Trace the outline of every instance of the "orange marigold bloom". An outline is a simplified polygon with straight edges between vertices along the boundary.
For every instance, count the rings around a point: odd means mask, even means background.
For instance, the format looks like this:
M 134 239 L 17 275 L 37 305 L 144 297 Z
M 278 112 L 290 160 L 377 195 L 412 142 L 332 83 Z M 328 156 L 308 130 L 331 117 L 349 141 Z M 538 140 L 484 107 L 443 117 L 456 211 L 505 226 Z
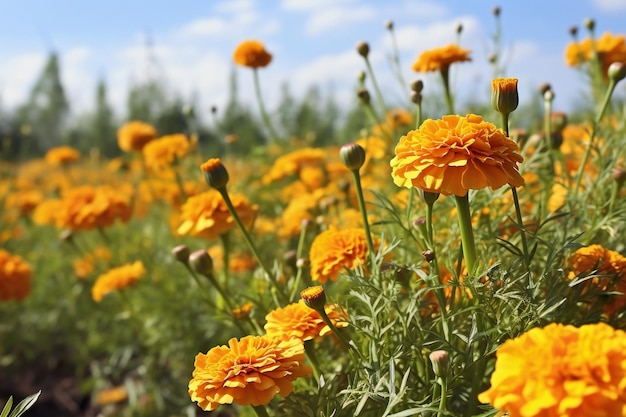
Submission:
M 193 376 L 189 383 L 189 394 L 192 401 L 197 402 L 199 407 L 206 411 L 213 411 L 222 404 L 252 405 L 256 406 L 268 404 L 276 394 L 286 397 L 293 391 L 293 381 L 298 378 L 308 376 L 313 370 L 304 364 L 304 347 L 301 341 L 296 339 L 287 340 L 265 336 L 246 336 L 238 340 L 234 338 L 229 340 L 228 345 L 214 347 L 205 354 L 199 353 L 195 359 Z
M 23 260 L 20 256 L 12 254 L 0 248 L 0 301 L 14 300 L 22 300 L 30 293 L 31 285 L 31 278 L 32 270 L 29 264 Z
M 157 137 L 157 132 L 153 125 L 139 121 L 132 121 L 125 124 L 118 130 L 117 135 L 118 144 L 121 150 L 128 152 L 135 151 L 141 151 L 145 145 Z
M 471 51 L 461 48 L 456 44 L 450 44 L 444 47 L 436 48 L 422 52 L 412 66 L 412 69 L 417 72 L 427 72 L 440 71 L 444 72 L 449 70 L 449 66 L 453 63 L 471 61 L 470 55 Z
M 124 386 L 118 386 L 98 391 L 96 398 L 96 404 L 103 405 L 119 403 L 128 400 L 128 392 Z
M 80 153 L 75 149 L 69 146 L 60 146 L 48 150 L 45 156 L 45 159 L 47 163 L 58 166 L 65 165 L 78 161 L 80 158 Z
M 310 272 L 313 280 L 323 283 L 329 279 L 333 281 L 337 279 L 340 271 L 344 268 L 352 269 L 360 265 L 365 265 L 368 251 L 365 233 L 363 229 L 358 228 L 339 230 L 332 228 L 324 231 L 315 237 L 310 249 L 310 253 L 309 257 L 311 262 Z
M 251 302 L 246 302 L 246 303 L 236 308 L 231 311 L 233 317 L 239 320 L 244 320 L 248 318 L 252 309 L 255 305 Z
M 130 218 L 132 213 L 129 197 L 110 186 L 104 185 L 99 187 L 83 186 L 68 190 L 64 193 L 59 205 L 52 204 L 46 209 L 57 209 L 56 213 L 51 213 L 57 226 L 74 230 L 91 230 L 112 225 L 118 219 L 126 223 Z
M 236 64 L 242 66 L 257 69 L 255 68 L 265 67 L 271 63 L 272 56 L 265 48 L 264 44 L 262 42 L 255 40 L 246 40 L 239 44 L 236 48 L 233 54 L 233 58 Z
M 136 283 L 146 272 L 143 264 L 141 261 L 137 261 L 131 264 L 127 264 L 110 270 L 106 273 L 99 276 L 92 288 L 92 297 L 94 301 L 99 302 L 110 292 L 123 289 Z
M 315 148 L 305 148 L 283 155 L 277 159 L 276 159 L 270 170 L 263 177 L 263 183 L 268 184 L 286 177 L 299 174 L 301 169 L 306 166 L 319 166 L 323 164 L 326 157 L 326 153 L 323 149 Z
M 523 157 L 517 153 L 518 145 L 512 140 L 506 137 L 504 132 L 491 123 L 483 121 L 481 116 L 469 114 L 465 117 L 454 115 L 448 115 L 439 120 L 428 119 L 416 130 L 411 131 L 401 138 L 395 149 L 395 157 L 391 160 L 392 176 L 396 185 L 409 188 L 414 187 L 427 191 L 447 195 L 465 196 L 470 189 L 481 189 L 488 186 L 495 189 L 507 184 L 515 187 L 523 185 L 524 181 L 518 170 L 517 164 L 523 161 Z
M 495 370 L 491 377 L 491 388 L 477 396 L 481 402 L 490 403 L 500 411 L 499 415 L 506 414 L 511 417 L 586 416 L 626 416 L 626 332 L 614 329 L 603 322 L 579 327 L 554 323 L 542 328 L 534 328 L 519 337 L 507 341 L 497 349 Z
M 214 189 L 210 189 L 209 191 L 190 197 L 181 208 L 180 218 L 183 220 L 177 230 L 178 235 L 188 235 L 202 237 L 208 239 L 214 239 L 236 227 L 236 223 L 229 210 L 220 193 Z M 232 203 L 243 223 L 249 228 L 253 222 L 258 211 L 258 205 L 250 204 L 249 200 L 243 195 L 239 194 L 232 194 L 230 197 Z
M 614 35 L 606 31 L 601 37 L 595 40 L 595 48 L 602 67 L 603 75 L 606 79 L 608 67 L 614 62 L 619 62 L 626 63 L 626 37 L 623 35 Z M 586 38 L 581 41 L 568 44 L 565 51 L 565 60 L 567 65 L 571 67 L 579 66 L 584 63 L 589 62 L 593 59 L 593 46 L 590 38 Z
M 626 258 L 619 253 L 605 248 L 596 244 L 578 249 L 569 259 L 570 271 L 568 275 L 569 279 L 592 274 L 599 275 L 585 281 L 584 285 L 589 286 L 593 286 L 602 291 L 616 291 L 622 293 L 622 295 L 612 295 L 605 305 L 605 313 L 609 316 L 621 312 L 626 306 Z
M 157 171 L 168 167 L 187 154 L 191 148 L 191 144 L 184 134 L 169 135 L 150 141 L 143 147 L 142 151 L 144 158 L 147 167 Z
M 316 338 L 333 332 L 324 322 L 318 312 L 306 305 L 304 301 L 300 300 L 299 302 L 290 304 L 282 308 L 277 308 L 266 315 L 266 323 L 264 327 L 268 336 L 284 337 L 288 339 L 296 339 L 302 342 Z M 339 328 L 347 327 L 348 323 L 346 313 L 337 306 L 329 305 L 324 308 L 332 323 Z

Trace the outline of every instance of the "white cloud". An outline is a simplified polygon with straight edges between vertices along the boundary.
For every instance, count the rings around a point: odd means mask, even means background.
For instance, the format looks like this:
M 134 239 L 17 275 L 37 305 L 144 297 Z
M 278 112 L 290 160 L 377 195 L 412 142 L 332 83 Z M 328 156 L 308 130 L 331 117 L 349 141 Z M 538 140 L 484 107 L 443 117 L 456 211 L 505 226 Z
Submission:
M 603 11 L 608 12 L 614 12 L 626 10 L 626 0 L 593 0 L 594 5 Z
M 254 10 L 255 5 L 253 0 L 226 0 L 219 3 L 214 9 L 218 12 L 237 14 L 247 12 Z
M 355 0 L 283 0 L 281 3 L 281 8 L 285 10 L 296 11 L 317 11 L 329 8 L 330 7 L 334 7 L 341 4 L 346 4 L 353 3 Z
M 177 35 L 182 38 L 191 38 L 200 37 L 219 36 L 229 27 L 225 19 L 210 17 L 195 20 L 185 25 L 177 31 Z
M 3 65 L 0 66 L 0 95 L 3 107 L 12 108 L 24 102 L 28 98 L 28 93 L 32 87 L 37 77 L 43 68 L 47 55 L 43 53 L 25 53 L 13 57 L 3 61 Z
M 449 20 L 437 21 L 427 25 L 418 24 L 399 27 L 395 28 L 398 47 L 401 51 L 413 51 L 417 54 L 423 50 L 443 46 L 456 41 L 456 29 L 459 23 L 463 25 L 463 32 L 461 42 L 462 45 L 473 45 L 480 44 L 479 35 L 480 24 L 474 16 L 466 16 Z
M 370 21 L 377 16 L 376 9 L 367 6 L 357 7 L 347 7 L 335 6 L 314 12 L 310 18 L 306 25 L 306 32 L 311 35 L 315 35 L 329 31 L 341 26 L 348 25 L 354 23 L 361 23 Z

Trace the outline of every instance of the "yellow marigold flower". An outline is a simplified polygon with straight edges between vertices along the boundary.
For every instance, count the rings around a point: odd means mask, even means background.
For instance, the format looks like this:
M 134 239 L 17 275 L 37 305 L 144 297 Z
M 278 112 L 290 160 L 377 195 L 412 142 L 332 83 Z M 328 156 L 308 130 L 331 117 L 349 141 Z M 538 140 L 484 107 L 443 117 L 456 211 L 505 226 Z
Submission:
M 99 302 L 110 292 L 123 289 L 136 283 L 146 272 L 144 266 L 141 261 L 137 261 L 131 264 L 127 264 L 110 270 L 106 273 L 99 276 L 92 288 L 92 297 L 94 301 Z
M 216 238 L 237 226 L 235 220 L 231 215 L 226 204 L 218 191 L 214 189 L 210 189 L 209 191 L 190 197 L 182 207 L 180 217 L 182 221 L 176 232 L 180 235 L 188 235 L 202 237 L 208 239 L 212 239 Z M 232 194 L 230 197 L 232 204 L 243 222 L 248 228 L 252 224 L 258 211 L 258 206 L 250 204 L 249 200 L 244 196 L 240 194 Z
M 65 165 L 78 161 L 80 158 L 80 153 L 75 149 L 69 146 L 60 146 L 48 150 L 45 156 L 45 159 L 47 163 L 58 166 Z
M 619 62 L 626 63 L 626 37 L 623 35 L 614 35 L 606 31 L 601 37 L 595 40 L 595 48 L 602 67 L 602 74 L 606 79 L 608 67 L 614 62 Z M 565 60 L 567 65 L 571 67 L 579 66 L 584 63 L 592 61 L 593 55 L 593 46 L 590 38 L 586 38 L 581 41 L 568 44 L 565 51 Z
M 128 392 L 124 386 L 118 386 L 98 391 L 96 398 L 96 404 L 101 405 L 113 404 L 125 401 L 128 399 Z
M 77 259 L 73 261 L 73 268 L 76 275 L 79 279 L 85 279 L 95 271 L 95 268 L 98 261 L 103 262 L 108 262 L 111 260 L 112 256 L 111 252 L 105 247 L 98 247 L 92 251 L 86 254 L 81 258 Z
M 248 318 L 252 309 L 254 306 L 254 304 L 250 302 L 246 302 L 246 303 L 234 309 L 232 312 L 233 317 L 239 320 L 244 320 Z
M 214 410 L 223 404 L 251 405 L 256 406 L 268 404 L 276 394 L 286 397 L 293 391 L 293 381 L 298 378 L 308 376 L 312 370 L 304 364 L 304 347 L 301 341 L 296 339 L 287 340 L 263 336 L 246 336 L 238 340 L 234 338 L 230 339 L 227 346 L 216 346 L 205 354 L 199 353 L 195 359 L 193 376 L 189 383 L 189 394 L 192 401 L 197 402 L 199 407 L 206 411 Z
M 427 72 L 440 71 L 444 72 L 449 70 L 449 66 L 453 63 L 471 61 L 470 55 L 471 51 L 461 48 L 456 44 L 450 44 L 444 47 L 436 48 L 422 52 L 412 66 L 412 69 L 417 72 Z
M 499 415 L 506 414 L 511 417 L 572 416 L 626 416 L 626 332 L 614 329 L 603 322 L 579 327 L 554 323 L 542 328 L 534 328 L 519 337 L 507 341 L 497 350 L 495 370 L 491 377 L 491 388 L 477 396 L 481 402 L 490 403 L 500 411 Z
M 20 256 L 12 254 L 0 248 L 0 301 L 14 300 L 22 300 L 30 293 L 31 285 L 31 278 L 32 270 L 29 264 L 23 260 Z
M 277 308 L 266 315 L 266 323 L 264 327 L 268 336 L 284 337 L 287 339 L 295 339 L 302 342 L 316 338 L 333 332 L 324 322 L 319 313 L 315 310 L 306 305 L 304 301 L 300 300 L 299 302 L 290 304 L 282 308 Z M 333 324 L 339 328 L 347 327 L 348 323 L 346 313 L 337 306 L 327 305 L 325 310 Z
M 236 64 L 238 65 L 255 69 L 269 65 L 272 59 L 272 55 L 266 50 L 264 45 L 262 42 L 255 40 L 246 40 L 239 44 L 236 48 L 233 54 L 233 58 Z
M 448 115 L 438 120 L 429 119 L 423 122 L 419 129 L 411 131 L 401 138 L 395 149 L 395 157 L 391 160 L 392 176 L 396 185 L 409 188 L 414 187 L 427 191 L 447 195 L 465 196 L 470 189 L 481 189 L 489 186 L 494 190 L 506 184 L 516 187 L 523 185 L 524 181 L 518 170 L 517 164 L 523 161 L 523 157 L 517 153 L 519 148 L 515 142 L 505 136 L 504 132 L 491 123 L 484 121 L 481 116 L 469 114 L 465 117 L 454 115 Z
M 43 201 L 44 197 L 42 192 L 36 189 L 30 190 L 17 190 L 10 193 L 5 197 L 4 204 L 5 208 L 8 209 L 15 208 L 23 215 L 30 213 Z
M 569 279 L 592 274 L 599 275 L 585 281 L 584 285 L 588 286 L 593 286 L 602 291 L 617 291 L 623 295 L 612 295 L 605 305 L 605 313 L 609 316 L 621 312 L 626 306 L 626 258 L 619 253 L 605 248 L 596 244 L 578 249 L 568 260 L 570 270 L 568 276 Z
M 323 163 L 326 157 L 326 153 L 323 149 L 315 148 L 305 148 L 292 152 L 277 158 L 270 170 L 263 177 L 263 183 L 268 184 L 292 175 L 297 175 L 304 166 L 318 166 Z
M 188 153 L 191 148 L 191 144 L 184 134 L 169 135 L 150 141 L 143 147 L 142 151 L 144 158 L 147 167 L 157 171 L 168 167 Z
M 118 130 L 117 135 L 118 144 L 121 150 L 128 152 L 135 151 L 141 151 L 145 145 L 157 137 L 157 132 L 153 125 L 139 121 L 132 121 L 125 124 Z
M 311 246 L 309 256 L 311 263 L 310 272 L 313 280 L 323 283 L 329 279 L 333 281 L 337 279 L 340 272 L 345 268 L 352 269 L 360 265 L 365 265 L 368 251 L 365 230 L 358 228 L 339 230 L 332 228 L 322 232 L 316 236 Z
M 83 186 L 68 190 L 63 195 L 60 203 L 56 208 L 54 203 L 45 209 L 57 209 L 56 213 L 51 213 L 57 226 L 74 230 L 91 230 L 112 225 L 118 218 L 125 223 L 131 218 L 132 210 L 128 196 L 110 186 L 104 185 L 99 187 Z
M 306 288 L 305 290 L 301 291 L 300 295 L 305 305 L 319 312 L 325 309 L 326 301 L 326 297 L 324 289 L 321 285 Z

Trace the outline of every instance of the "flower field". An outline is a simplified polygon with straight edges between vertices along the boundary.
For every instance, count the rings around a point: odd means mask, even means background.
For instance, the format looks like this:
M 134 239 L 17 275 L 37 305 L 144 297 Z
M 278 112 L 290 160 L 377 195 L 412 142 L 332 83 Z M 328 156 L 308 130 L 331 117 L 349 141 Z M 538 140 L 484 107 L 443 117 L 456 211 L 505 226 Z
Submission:
M 589 107 L 569 116 L 552 108 L 555 93 L 548 84 L 536 89 L 542 103 L 538 115 L 519 110 L 518 79 L 496 77 L 480 106 L 464 108 L 456 99 L 451 74 L 472 63 L 472 46 L 447 45 L 418 53 L 412 67 L 416 80 L 406 86 L 407 106 L 390 106 L 369 64 L 369 45 L 364 41 L 355 47 L 365 66 L 355 98 L 364 114 L 360 134 L 330 146 L 317 146 L 305 138 L 288 137 L 275 127 L 277 116 L 263 101 L 262 72 L 271 70 L 272 55 L 259 40 L 243 41 L 232 54 L 242 73 L 253 78 L 264 141 L 248 154 L 208 151 L 201 141 L 192 111 L 183 112 L 188 130 L 162 135 L 149 120 L 129 120 L 115 134 L 120 157 L 81 153 L 71 146 L 53 146 L 39 158 L 0 164 L 0 405 L 42 391 L 25 416 L 300 416 L 304 417 L 511 416 L 626 416 L 626 108 L 621 90 L 626 73 L 625 35 L 596 34 L 595 22 L 589 20 L 564 48 L 566 63 L 588 77 Z M 441 84 L 440 115 L 424 91 L 424 83 Z M 233 128 L 225 143 L 236 144 L 240 133 Z

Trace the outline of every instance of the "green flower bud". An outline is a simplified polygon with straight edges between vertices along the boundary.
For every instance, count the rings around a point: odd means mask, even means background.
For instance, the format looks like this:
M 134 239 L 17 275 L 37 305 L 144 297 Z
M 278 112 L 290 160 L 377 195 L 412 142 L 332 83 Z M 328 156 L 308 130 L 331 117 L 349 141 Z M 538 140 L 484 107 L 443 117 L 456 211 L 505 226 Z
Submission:
M 340 157 L 342 161 L 347 168 L 352 171 L 358 171 L 362 166 L 365 160 L 365 152 L 364 148 L 360 145 L 355 143 L 350 143 L 342 146 L 340 150 Z
M 492 95 L 491 99 L 492 107 L 498 112 L 502 114 L 509 114 L 515 110 L 518 106 L 519 102 L 518 88 L 517 87 L 518 79 L 514 78 L 497 78 L 492 80 Z

